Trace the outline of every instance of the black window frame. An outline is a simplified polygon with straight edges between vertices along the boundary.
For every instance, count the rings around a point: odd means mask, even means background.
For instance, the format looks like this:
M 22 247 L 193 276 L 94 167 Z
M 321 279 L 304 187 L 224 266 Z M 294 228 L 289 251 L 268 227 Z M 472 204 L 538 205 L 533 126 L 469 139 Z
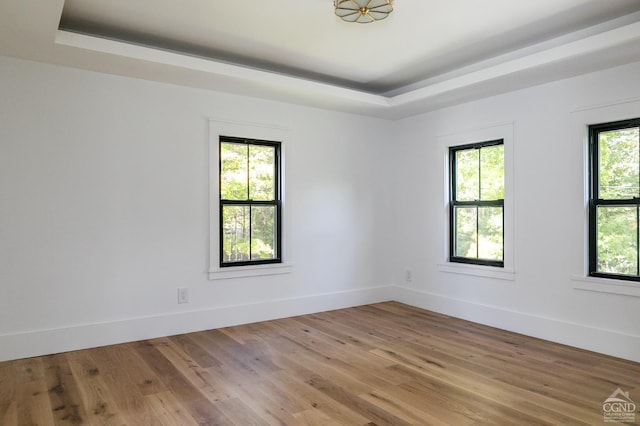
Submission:
M 595 277 L 640 282 L 640 196 L 629 199 L 599 199 L 599 134 L 612 131 L 640 127 L 640 118 L 588 125 L 589 149 L 589 190 L 588 213 L 588 276 Z M 636 206 L 636 237 L 638 254 L 637 259 L 637 265 L 638 275 L 630 275 L 602 272 L 597 272 L 597 206 Z
M 457 170 L 456 153 L 460 151 L 468 150 L 500 145 L 504 145 L 504 138 L 486 141 L 449 147 L 449 253 L 449 262 L 498 267 L 504 268 L 504 258 L 505 254 L 504 249 L 505 244 L 504 229 L 505 216 L 504 205 L 504 199 L 492 200 L 457 201 Z M 456 256 L 456 231 L 455 210 L 457 206 L 476 207 L 500 207 L 502 210 L 502 254 L 503 252 L 502 260 L 475 258 Z
M 222 268 L 255 265 L 275 264 L 282 263 L 282 157 L 281 152 L 282 146 L 282 142 L 247 138 L 224 136 L 220 135 L 218 146 L 218 160 L 219 158 L 218 171 L 219 183 L 218 187 L 219 209 L 219 266 Z M 275 187 L 274 200 L 251 200 L 248 196 L 246 200 L 230 200 L 222 198 L 222 161 L 221 148 L 223 143 L 229 143 L 260 146 L 269 146 L 275 149 L 274 167 Z M 275 207 L 275 237 L 274 257 L 269 259 L 260 259 L 241 261 L 224 261 L 224 251 L 223 246 L 224 240 L 223 217 L 223 208 L 230 205 L 233 206 L 271 206 Z M 251 236 L 250 241 L 249 253 L 251 254 Z

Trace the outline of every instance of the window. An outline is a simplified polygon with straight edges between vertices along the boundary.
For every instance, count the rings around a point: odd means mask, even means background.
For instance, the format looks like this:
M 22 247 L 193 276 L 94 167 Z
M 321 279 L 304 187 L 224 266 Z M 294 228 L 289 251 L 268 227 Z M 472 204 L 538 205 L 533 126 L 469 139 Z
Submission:
M 450 174 L 450 228 L 449 261 L 453 262 L 504 267 L 504 143 L 502 139 L 473 144 L 453 147 L 449 148 Z
M 254 265 L 258 264 L 281 263 L 281 165 L 280 142 L 269 141 L 220 136 L 219 145 L 220 259 L 220 267 Z
M 640 225 L 640 119 L 589 125 L 590 190 L 589 211 L 589 276 L 640 281 L 639 251 Z

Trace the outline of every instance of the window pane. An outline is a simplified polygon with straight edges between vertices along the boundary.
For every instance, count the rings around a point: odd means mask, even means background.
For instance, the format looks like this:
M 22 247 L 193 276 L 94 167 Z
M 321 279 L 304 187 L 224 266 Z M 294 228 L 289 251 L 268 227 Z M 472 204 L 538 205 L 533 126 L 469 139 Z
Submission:
M 223 208 L 222 217 L 223 261 L 227 262 L 246 261 L 250 259 L 249 253 L 250 229 L 250 206 L 233 206 L 225 205 Z
M 456 201 L 473 201 L 479 199 L 479 149 L 469 149 L 469 150 L 456 151 Z
M 220 191 L 221 199 L 228 200 L 248 200 L 248 178 L 247 174 L 248 166 L 248 160 L 247 145 L 241 144 L 222 142 L 220 146 L 221 175 L 220 178 Z
M 275 148 L 270 146 L 249 145 L 249 179 L 250 199 L 263 201 L 274 200 L 276 195 L 275 190 L 276 186 L 275 181 Z
M 478 210 L 478 257 L 482 259 L 503 261 L 503 209 L 500 207 L 480 207 Z
M 637 243 L 637 207 L 599 206 L 597 210 L 597 272 L 613 273 L 627 275 L 637 275 L 638 250 Z
M 455 256 L 471 258 L 477 258 L 477 235 L 476 231 L 477 223 L 477 211 L 476 207 L 455 207 Z
M 276 210 L 274 206 L 252 206 L 252 221 L 251 260 L 260 259 L 272 259 L 276 257 L 275 246 L 276 248 L 275 226 L 276 220 Z
M 480 153 L 480 167 L 481 171 L 480 182 L 481 187 L 480 192 L 480 199 L 484 201 L 491 200 L 497 200 L 504 199 L 504 145 L 500 145 L 490 146 L 481 148 Z
M 599 199 L 628 199 L 640 196 L 639 184 L 640 180 L 639 137 L 639 128 L 624 129 L 606 132 L 600 132 L 599 137 Z

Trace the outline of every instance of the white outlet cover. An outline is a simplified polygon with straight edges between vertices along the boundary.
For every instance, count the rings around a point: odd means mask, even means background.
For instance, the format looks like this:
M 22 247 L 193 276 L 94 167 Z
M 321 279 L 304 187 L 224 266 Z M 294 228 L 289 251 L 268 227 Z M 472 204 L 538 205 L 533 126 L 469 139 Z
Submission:
M 179 304 L 188 303 L 189 299 L 188 288 L 179 288 L 178 291 L 178 302 Z

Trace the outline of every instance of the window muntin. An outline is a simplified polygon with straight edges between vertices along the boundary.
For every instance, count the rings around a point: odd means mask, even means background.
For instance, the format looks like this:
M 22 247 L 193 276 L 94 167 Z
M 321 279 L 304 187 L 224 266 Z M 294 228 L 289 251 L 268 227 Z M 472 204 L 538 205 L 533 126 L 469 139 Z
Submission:
M 219 142 L 220 212 L 220 267 L 275 263 L 281 263 L 281 221 L 280 156 L 281 144 L 276 142 L 220 136 Z
M 589 126 L 589 141 L 591 177 L 589 211 L 589 276 L 640 281 L 640 257 L 639 253 L 640 229 L 640 119 L 635 119 Z
M 477 264 L 504 267 L 504 144 L 502 139 L 474 144 L 449 148 L 450 168 L 450 246 L 449 260 L 453 262 Z

